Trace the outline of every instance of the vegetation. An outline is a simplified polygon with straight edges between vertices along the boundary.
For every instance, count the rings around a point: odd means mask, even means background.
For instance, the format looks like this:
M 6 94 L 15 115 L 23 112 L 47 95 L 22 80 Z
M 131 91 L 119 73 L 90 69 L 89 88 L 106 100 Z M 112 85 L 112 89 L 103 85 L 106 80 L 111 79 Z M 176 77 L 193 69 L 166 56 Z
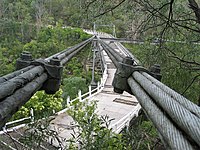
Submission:
M 176 57 L 178 57 L 182 55 L 185 55 L 184 59 L 190 60 L 190 58 L 194 59 L 195 60 L 199 60 L 199 55 L 194 51 L 199 51 L 196 49 L 199 49 L 199 45 L 191 45 L 175 43 L 168 43 L 162 44 L 161 48 L 160 45 L 152 45 L 149 43 L 147 43 L 143 45 L 134 45 L 126 44 L 127 47 L 134 53 L 137 58 L 141 58 L 140 61 L 144 66 L 148 68 L 154 64 L 157 63 L 161 65 L 162 82 L 186 97 L 192 101 L 197 104 L 199 103 L 199 91 L 200 89 L 198 80 L 199 76 L 199 72 L 189 68 L 188 64 L 177 62 Z M 169 48 L 174 50 L 175 52 L 176 50 L 178 56 L 173 56 L 170 51 L 169 53 Z M 191 50 L 189 49 L 193 49 L 193 53 Z
M 0 47 L 0 76 L 10 73 L 14 70 L 15 61 L 23 50 L 30 51 L 34 58 L 44 58 L 75 44 L 90 37 L 80 29 L 73 27 L 81 27 L 92 30 L 94 21 L 97 30 L 112 33 L 115 24 L 117 37 L 125 37 L 137 40 L 142 40 L 146 43 L 142 45 L 126 45 L 141 62 L 147 68 L 156 63 L 161 64 L 162 73 L 163 77 L 162 81 L 169 86 L 196 103 L 200 103 L 200 76 L 199 72 L 200 68 L 199 35 L 200 31 L 199 26 L 200 20 L 199 11 L 200 9 L 197 1 L 193 0 L 184 1 L 184 0 L 171 1 L 161 0 L 100 0 L 79 0 L 75 1 L 69 0 L 0 0 Z M 20 116 L 27 116 L 29 107 L 34 107 L 38 116 L 44 112 L 43 117 L 47 113 L 51 113 L 53 109 L 59 110 L 64 101 L 61 97 L 69 95 L 74 98 L 77 92 L 77 85 L 81 85 L 80 90 L 86 91 L 91 78 L 91 73 L 85 65 L 91 55 L 89 50 L 85 52 L 82 52 L 71 60 L 65 67 L 63 84 L 62 89 L 55 95 L 48 96 L 41 91 L 35 94 L 32 98 L 15 116 L 16 119 Z M 103 146 L 109 145 L 109 142 L 120 147 L 124 146 L 121 135 L 113 135 L 110 131 L 100 127 L 102 119 L 97 119 L 95 115 L 90 125 L 97 126 L 97 130 L 93 133 L 101 132 L 105 132 L 105 136 L 117 138 L 115 140 L 111 139 L 103 141 L 99 136 L 95 137 L 91 136 L 91 132 L 96 127 L 89 127 L 91 130 L 87 134 L 85 130 L 82 134 L 87 135 L 87 139 L 95 138 L 95 141 L 87 141 L 83 148 L 91 144 L 97 144 L 99 139 Z M 136 132 L 132 138 L 130 134 L 126 135 L 132 139 L 138 135 L 138 139 L 142 139 L 143 144 L 139 143 L 130 147 L 149 149 L 149 145 L 155 142 L 154 133 L 150 134 L 151 138 L 144 141 L 144 134 L 146 137 L 146 128 L 151 124 L 146 122 L 141 124 L 138 130 L 145 131 L 141 136 Z M 77 115 L 83 116 L 80 111 L 79 114 L 75 114 L 78 123 L 82 121 Z M 155 45 L 149 44 L 156 39 L 158 44 Z M 125 141 L 129 148 L 131 141 Z M 79 141 L 85 141 L 84 136 Z M 116 141 L 121 143 L 117 145 Z M 80 128 L 85 127 L 83 124 Z
M 34 115 L 35 119 L 44 118 L 42 117 L 47 117 L 52 114 L 54 110 L 56 112 L 62 109 L 63 107 L 62 105 L 63 101 L 62 94 L 63 92 L 60 88 L 60 90 L 55 93 L 57 94 L 52 95 L 48 95 L 43 91 L 39 91 L 35 94 L 32 97 L 24 106 L 22 106 L 20 110 L 13 116 L 13 120 L 20 119 L 23 117 L 27 117 L 30 116 L 30 110 L 32 107 L 34 111 Z
M 172 0 L 168 1 L 162 0 L 157 1 L 153 0 L 132 0 L 134 1 L 127 0 L 117 1 L 111 0 L 104 2 L 101 0 L 95 0 L 91 2 L 85 2 L 86 10 L 93 13 L 93 17 L 99 19 L 96 24 L 101 24 L 102 20 L 106 20 L 107 24 L 115 24 L 118 37 L 125 37 L 140 41 L 142 40 L 146 43 L 143 45 L 127 45 L 146 68 L 156 63 L 161 64 L 163 79 L 162 81 L 166 84 L 191 100 L 197 104 L 200 104 L 199 85 L 200 76 L 199 73 L 200 65 L 199 44 L 194 42 L 199 42 L 199 35 L 200 31 L 198 26 L 200 22 L 199 8 L 198 1 L 192 0 L 182 0 L 176 1 Z M 150 45 L 152 41 L 157 42 L 157 45 Z M 108 26 L 103 28 L 107 30 Z
M 78 142 L 79 148 L 80 149 L 91 150 L 95 149 L 108 150 L 117 150 L 128 149 L 122 139 L 122 135 L 113 133 L 111 129 L 108 129 L 109 126 L 112 120 L 112 119 L 108 118 L 108 116 L 103 116 L 99 117 L 95 112 L 97 106 L 95 101 L 90 102 L 86 101 L 84 101 L 86 102 L 74 104 L 76 105 L 71 109 L 68 112 L 73 118 L 78 127 L 78 132 L 74 132 L 73 136 L 74 137 L 69 140 L 70 142 L 69 147 L 66 149 L 78 149 L 77 144 Z
M 111 119 L 107 116 L 99 116 L 95 113 L 97 105 L 95 101 L 90 102 L 86 100 L 85 102 L 75 104 L 69 109 L 67 113 L 72 116 L 75 122 L 75 128 L 71 138 L 62 139 L 68 144 L 66 146 L 60 138 L 58 132 L 55 131 L 48 127 L 53 118 L 45 118 L 42 120 L 38 120 L 33 123 L 29 124 L 29 127 L 25 131 L 25 135 L 19 140 L 30 148 L 38 149 L 45 141 L 48 137 L 53 141 L 59 143 L 57 148 L 75 150 L 79 149 L 88 150 L 98 149 L 103 150 L 129 150 L 134 149 L 138 150 L 149 149 L 164 148 L 158 136 L 156 131 L 151 122 L 147 121 L 141 116 L 134 122 L 133 126 L 125 128 L 121 134 L 112 133 L 112 129 L 108 128 L 111 123 L 113 119 Z

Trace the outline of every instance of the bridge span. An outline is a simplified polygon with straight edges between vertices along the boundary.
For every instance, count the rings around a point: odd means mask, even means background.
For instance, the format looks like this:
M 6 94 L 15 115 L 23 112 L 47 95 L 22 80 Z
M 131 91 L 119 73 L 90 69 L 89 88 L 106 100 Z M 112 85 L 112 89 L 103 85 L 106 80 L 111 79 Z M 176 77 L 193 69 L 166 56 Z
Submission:
M 77 98 L 72 100 L 67 99 L 67 104 L 69 105 L 75 101 L 84 102 L 87 98 L 90 101 L 97 100 L 97 115 L 107 115 L 114 120 L 109 127 L 113 129 L 114 132 L 119 133 L 124 126 L 129 125 L 130 120 L 135 116 L 137 116 L 141 106 L 147 117 L 151 120 L 158 132 L 164 145 L 167 149 L 188 150 L 199 149 L 200 145 L 200 107 L 167 86 L 160 82 L 161 78 L 160 69 L 160 65 L 155 65 L 148 69 L 141 66 L 136 58 L 118 42 L 101 40 L 102 37 L 109 38 L 113 38 L 111 35 L 94 31 L 87 31 L 86 32 L 95 36 L 72 47 L 43 60 L 39 59 L 34 61 L 30 59 L 29 54 L 23 54 L 23 59 L 27 58 L 24 64 L 24 60 L 18 61 L 21 63 L 22 69 L 1 77 L 0 78 L 0 127 L 4 128 L 7 121 L 18 109 L 26 103 L 35 92 L 42 89 L 51 94 L 56 92 L 59 89 L 61 76 L 62 68 L 68 61 L 88 44 L 88 43 L 93 42 L 99 52 L 102 59 L 102 64 L 103 72 L 101 80 L 93 90 L 89 85 L 89 92 L 82 94 L 80 90 Z M 56 113 L 55 119 L 51 123 L 50 128 L 58 133 L 63 145 L 66 145 L 65 138 L 69 139 L 73 130 L 77 131 L 76 125 L 74 125 L 73 120 L 66 112 L 68 108 Z M 25 146 L 13 137 L 11 139 L 23 146 Z M 6 145 L 5 141 L 0 141 L 0 145 Z M 6 135 L 7 131 L 2 130 L 0 133 Z M 58 144 L 57 142 L 53 142 L 54 146 Z M 93 49 L 95 55 L 95 49 Z
M 124 91 L 122 94 L 115 93 L 112 84 L 113 79 L 116 71 L 116 67 L 114 65 L 112 61 L 102 47 L 100 47 L 103 52 L 103 56 L 105 60 L 105 68 L 104 75 L 107 77 L 103 79 L 103 83 L 98 91 L 91 96 L 84 98 L 89 100 L 90 101 L 97 101 L 97 108 L 96 112 L 99 116 L 103 116 L 107 115 L 109 118 L 114 120 L 111 123 L 109 128 L 113 128 L 112 129 L 114 132 L 119 133 L 125 126 L 129 126 L 130 121 L 134 118 L 137 117 L 141 107 L 136 98 L 136 97 Z M 63 141 L 72 137 L 73 130 L 77 130 L 75 128 L 73 119 L 64 111 L 61 111 L 51 123 L 51 125 L 52 129 L 53 129 L 59 133 L 59 135 Z M 119 53 L 125 55 L 123 49 L 118 46 L 115 42 L 109 45 Z M 63 142 L 63 146 L 67 143 Z M 53 144 L 58 145 L 56 142 Z

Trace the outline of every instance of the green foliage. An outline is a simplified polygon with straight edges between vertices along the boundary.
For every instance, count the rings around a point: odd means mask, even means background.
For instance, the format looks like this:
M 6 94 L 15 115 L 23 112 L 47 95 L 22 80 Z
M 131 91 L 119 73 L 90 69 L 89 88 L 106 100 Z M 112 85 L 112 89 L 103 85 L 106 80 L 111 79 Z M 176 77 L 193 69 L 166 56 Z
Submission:
M 58 133 L 56 131 L 49 129 L 50 123 L 54 118 L 43 118 L 45 119 L 37 120 L 33 123 L 28 124 L 28 128 L 25 130 L 24 135 L 18 140 L 25 145 L 30 149 L 38 149 L 42 148 L 40 146 L 44 145 L 48 146 L 49 149 L 57 149 L 49 143 L 48 145 L 46 142 L 46 140 L 49 139 L 49 140 L 57 142 L 59 145 L 60 146 L 62 144 L 58 137 Z
M 77 144 L 78 142 L 79 144 L 79 149 L 88 150 L 93 150 L 97 149 L 106 150 L 120 150 L 129 149 L 125 147 L 125 143 L 122 140 L 122 135 L 113 133 L 111 129 L 107 129 L 110 124 L 112 120 L 107 117 L 109 116 L 102 116 L 99 118 L 95 112 L 97 105 L 95 101 L 90 102 L 86 101 L 82 103 L 77 103 L 73 108 L 68 111 L 69 115 L 71 115 L 77 124 L 78 126 L 78 132 L 76 132 L 70 140 L 70 144 L 68 148 L 66 149 L 78 149 Z
M 162 82 L 164 83 L 176 91 L 185 96 L 189 99 L 196 103 L 198 103 L 199 97 L 199 78 L 198 74 L 200 74 L 194 69 L 195 70 L 191 69 L 194 67 L 198 68 L 198 65 L 190 65 L 186 63 L 180 61 L 178 58 L 184 57 L 183 59 L 187 61 L 191 60 L 193 60 L 189 62 L 198 62 L 200 58 L 199 57 L 198 53 L 199 45 L 195 45 L 193 44 L 189 45 L 186 43 L 187 44 L 171 43 L 169 43 L 171 42 L 163 44 L 160 48 L 160 45 L 151 45 L 148 43 L 143 44 L 145 45 L 134 45 L 126 44 L 126 45 L 136 57 L 140 59 L 141 63 L 147 68 L 148 68 L 154 64 L 160 64 L 161 66 Z
M 23 50 L 31 52 L 33 56 L 33 58 L 41 58 L 39 57 L 45 58 L 58 52 L 65 49 L 70 46 L 74 45 L 90 37 L 90 35 L 86 34 L 82 29 L 74 28 L 75 29 L 69 28 L 63 28 L 59 26 L 55 27 L 42 28 L 40 32 L 39 31 L 37 37 L 33 35 L 34 38 L 29 42 L 22 42 L 15 37 L 15 38 L 11 40 L 12 39 L 4 38 L 0 43 L 0 59 L 1 65 L 3 69 L 1 69 L 0 74 L 1 76 L 11 72 L 14 71 L 15 62 L 17 58 L 19 58 L 20 54 Z
M 47 57 L 56 53 L 67 48 L 68 47 L 72 45 L 74 45 L 90 37 L 89 35 L 84 32 L 80 29 L 65 28 L 59 27 L 61 26 L 58 26 L 54 27 L 42 28 L 38 34 L 36 39 L 31 41 L 31 42 L 25 44 L 23 48 L 23 50 L 28 51 L 30 51 L 33 55 L 34 58 L 43 57 Z
M 66 78 L 63 80 L 63 84 L 62 88 L 64 92 L 63 95 L 64 99 L 66 99 L 68 95 L 69 96 L 70 96 L 71 99 L 73 99 L 77 97 L 77 94 L 80 89 L 83 92 L 81 93 L 85 93 L 89 90 L 88 89 L 86 82 L 86 79 L 79 77 L 72 77 L 70 78 Z
M 34 112 L 34 116 L 37 118 L 41 118 L 48 115 L 52 114 L 53 110 L 58 111 L 62 109 L 62 104 L 63 100 L 62 95 L 63 91 L 61 89 L 54 94 L 55 95 L 49 95 L 44 93 L 46 92 L 43 91 L 39 91 L 33 95 L 31 99 L 23 106 L 21 108 L 13 117 L 13 121 L 14 119 L 18 119 L 24 117 L 30 116 L 29 113 L 30 109 L 33 108 Z
M 122 132 L 123 138 L 125 140 L 127 147 L 130 147 L 135 150 L 153 149 L 155 149 L 161 146 L 162 148 L 163 146 L 159 138 L 156 130 L 151 121 L 144 120 L 144 116 L 140 115 L 142 116 L 140 116 L 134 120 L 134 124 L 130 127 L 129 128 L 125 128 Z

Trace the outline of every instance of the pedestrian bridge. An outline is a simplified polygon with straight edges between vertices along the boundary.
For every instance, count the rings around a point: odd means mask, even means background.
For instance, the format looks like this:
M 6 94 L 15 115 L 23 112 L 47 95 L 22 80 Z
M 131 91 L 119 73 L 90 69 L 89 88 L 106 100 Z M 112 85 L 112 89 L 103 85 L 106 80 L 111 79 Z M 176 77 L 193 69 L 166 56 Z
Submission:
M 27 147 L 18 141 L 18 137 L 23 135 L 23 128 L 25 124 L 15 127 L 11 129 L 7 129 L 5 124 L 10 117 L 16 112 L 18 108 L 24 105 L 36 91 L 42 89 L 51 94 L 56 92 L 59 88 L 62 68 L 68 61 L 88 44 L 88 43 L 93 42 L 93 46 L 94 58 L 100 55 L 101 66 L 103 71 L 101 80 L 94 89 L 89 85 L 89 93 L 82 93 L 79 91 L 77 99 L 70 100 L 68 97 L 67 102 L 68 106 L 75 101 L 83 102 L 87 99 L 90 101 L 97 100 L 97 109 L 96 113 L 99 115 L 107 115 L 113 120 L 108 128 L 113 128 L 113 132 L 119 133 L 124 127 L 129 125 L 131 119 L 137 116 L 141 108 L 143 109 L 145 113 L 155 126 L 166 148 L 184 150 L 199 149 L 200 145 L 200 108 L 195 104 L 190 101 L 164 84 L 160 82 L 161 77 L 159 65 L 154 65 L 148 70 L 139 65 L 139 61 L 122 45 L 114 40 L 110 41 L 107 39 L 113 38 L 111 35 L 94 31 L 84 30 L 86 32 L 95 36 L 68 49 L 58 53 L 43 60 L 32 61 L 29 54 L 25 53 L 22 56 L 21 60 L 18 61 L 20 70 L 7 75 L 0 78 L 0 127 L 2 128 L 0 145 L 5 145 L 11 149 L 16 149 L 5 141 L 9 133 L 9 137 L 15 142 L 14 147 L 17 144 L 22 147 Z M 68 108 L 55 113 L 55 119 L 51 121 L 50 128 L 58 133 L 60 140 L 63 141 L 63 146 L 66 138 L 70 138 L 71 132 L 76 128 L 73 123 L 73 119 L 66 113 Z M 57 142 L 53 140 L 53 146 L 58 146 Z M 22 119 L 33 119 L 33 114 L 30 117 Z M 40 149 L 49 149 L 42 145 Z M 93 70 L 95 63 L 95 59 L 93 59 Z

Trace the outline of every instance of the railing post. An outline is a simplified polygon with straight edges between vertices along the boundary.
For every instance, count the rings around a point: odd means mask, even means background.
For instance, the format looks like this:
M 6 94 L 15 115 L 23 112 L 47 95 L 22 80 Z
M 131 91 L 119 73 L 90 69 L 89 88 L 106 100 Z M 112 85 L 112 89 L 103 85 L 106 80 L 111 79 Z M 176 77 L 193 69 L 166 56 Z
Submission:
M 98 80 L 97 87 L 97 92 L 101 91 L 100 90 L 100 82 Z
M 70 106 L 70 96 L 68 96 L 67 99 L 67 106 Z
M 35 122 L 34 121 L 34 112 L 32 107 L 30 110 L 31 119 L 31 123 Z
M 103 78 L 101 76 L 100 83 L 101 87 L 103 87 Z
M 52 113 L 55 114 L 55 110 L 53 108 Z
M 80 91 L 79 89 L 78 93 L 79 101 L 82 101 L 81 89 Z
M 93 95 L 92 94 L 91 90 L 92 92 L 91 85 L 88 86 L 89 90 L 89 96 Z
M 2 131 L 6 133 L 6 124 L 2 127 Z

